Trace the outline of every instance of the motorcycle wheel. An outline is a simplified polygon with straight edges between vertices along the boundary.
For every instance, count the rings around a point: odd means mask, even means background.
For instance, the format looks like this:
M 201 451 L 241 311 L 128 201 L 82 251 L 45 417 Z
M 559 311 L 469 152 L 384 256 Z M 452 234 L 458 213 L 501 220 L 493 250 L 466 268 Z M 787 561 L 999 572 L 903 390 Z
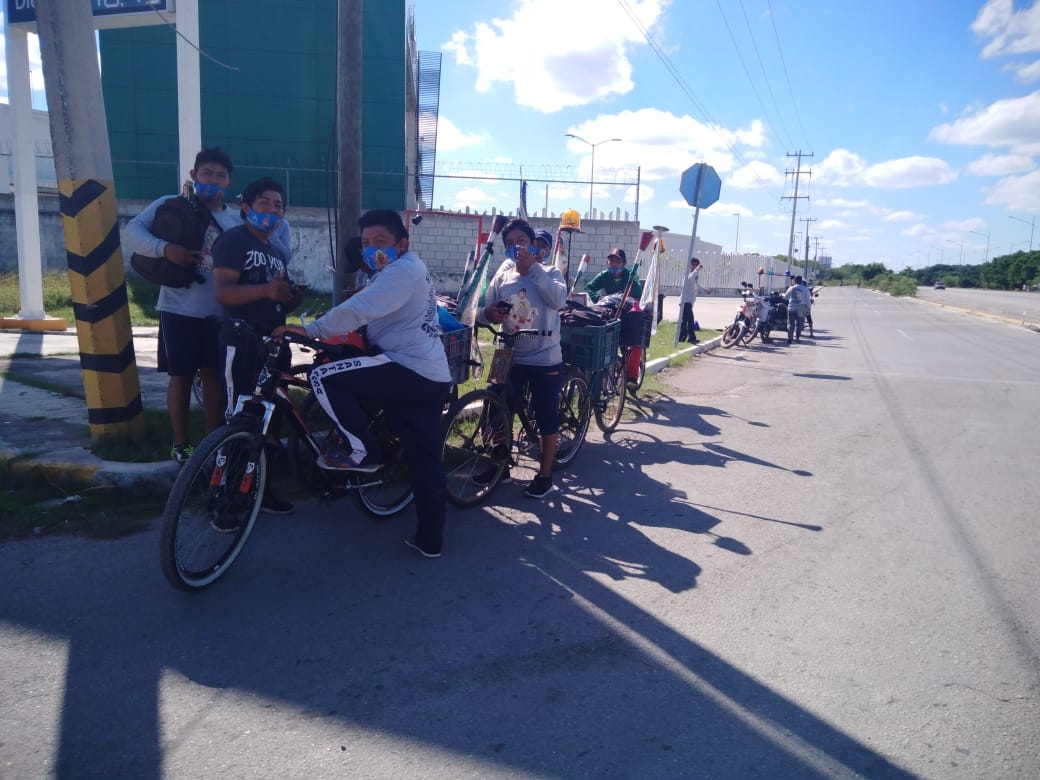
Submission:
M 753 320 L 749 325 L 745 327 L 744 332 L 741 336 L 740 341 L 742 345 L 749 345 L 753 340 L 759 329 L 759 323 L 757 320 Z
M 730 348 L 739 342 L 746 329 L 746 325 L 741 319 L 729 325 L 723 333 L 721 339 L 723 348 Z

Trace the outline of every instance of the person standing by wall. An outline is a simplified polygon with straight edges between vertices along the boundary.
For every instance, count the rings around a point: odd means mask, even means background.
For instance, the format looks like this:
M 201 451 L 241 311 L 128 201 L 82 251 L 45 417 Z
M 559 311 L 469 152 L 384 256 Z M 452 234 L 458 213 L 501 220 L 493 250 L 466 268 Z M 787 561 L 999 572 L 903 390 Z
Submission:
M 680 320 L 678 340 L 694 344 L 698 343 L 693 309 L 697 294 L 700 287 L 699 283 L 700 263 L 699 258 L 693 257 L 690 260 L 689 268 L 680 297 Z
M 169 375 L 166 401 L 173 437 L 171 458 L 180 463 L 186 462 L 193 452 L 189 439 L 189 415 L 192 383 L 197 372 L 201 376 L 207 433 L 223 423 L 219 345 L 219 318 L 222 310 L 214 291 L 212 247 L 221 233 L 240 224 L 239 211 L 225 205 L 224 198 L 230 185 L 233 166 L 230 156 L 218 147 L 202 149 L 195 158 L 187 192 L 177 196 L 165 196 L 156 200 L 130 221 L 123 232 L 122 241 L 128 251 L 150 257 L 164 257 L 176 264 L 197 269 L 196 280 L 186 287 L 160 286 L 157 305 L 160 323 L 157 350 L 158 370 Z M 201 250 L 190 250 L 183 246 L 158 238 L 151 232 L 157 209 L 166 202 L 179 197 L 197 203 L 211 213 Z

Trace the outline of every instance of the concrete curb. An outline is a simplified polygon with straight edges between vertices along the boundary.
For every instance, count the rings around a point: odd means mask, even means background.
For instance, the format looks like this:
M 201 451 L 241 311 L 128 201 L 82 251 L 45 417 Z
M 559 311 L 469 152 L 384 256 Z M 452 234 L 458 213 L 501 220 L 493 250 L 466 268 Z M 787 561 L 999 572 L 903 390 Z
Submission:
M 966 314 L 1025 328 L 1034 332 L 1040 333 L 1040 325 L 1030 322 L 968 308 L 957 306 L 936 301 L 932 301 L 914 296 L 908 296 L 912 301 Z
M 706 342 L 690 346 L 679 350 L 666 357 L 660 358 L 647 362 L 646 371 L 649 375 L 658 373 L 671 365 L 671 361 L 679 356 L 700 354 L 718 348 L 721 344 L 721 335 Z

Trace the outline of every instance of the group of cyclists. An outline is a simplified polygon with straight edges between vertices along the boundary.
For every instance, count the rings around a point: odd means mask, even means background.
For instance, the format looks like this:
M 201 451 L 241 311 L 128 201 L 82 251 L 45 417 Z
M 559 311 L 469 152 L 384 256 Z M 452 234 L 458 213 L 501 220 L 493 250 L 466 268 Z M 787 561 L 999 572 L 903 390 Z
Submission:
M 242 344 L 221 341 L 219 322 L 239 318 L 260 326 L 261 334 L 279 340 L 288 332 L 323 341 L 363 329 L 367 354 L 323 363 L 309 373 L 312 391 L 339 434 L 316 465 L 332 471 L 373 472 L 380 470 L 383 456 L 369 430 L 366 408 L 378 403 L 400 444 L 411 476 L 417 515 L 416 531 L 404 541 L 426 558 L 439 557 L 442 551 L 447 487 L 441 456 L 441 416 L 453 384 L 441 336 L 436 290 L 426 265 L 409 247 L 409 234 L 399 213 L 392 210 L 369 210 L 359 218 L 361 259 L 368 279 L 353 295 L 306 325 L 286 325 L 286 317 L 302 300 L 301 287 L 290 278 L 291 239 L 286 221 L 283 188 L 267 177 L 248 184 L 236 205 L 224 203 L 234 165 L 220 148 L 202 149 L 181 195 L 159 198 L 130 223 L 126 237 L 130 250 L 197 269 L 195 281 L 184 288 L 161 287 L 158 308 L 160 312 L 159 368 L 170 375 L 167 401 L 174 441 L 172 457 L 183 463 L 191 456 L 187 425 L 191 386 L 197 372 L 201 377 L 208 432 L 234 413 L 235 398 L 249 390 L 260 368 L 260 354 L 242 354 Z M 561 344 L 560 310 L 568 298 L 567 281 L 551 261 L 552 235 L 514 218 L 500 231 L 506 257 L 490 280 L 477 323 L 539 334 L 517 344 L 509 378 L 514 387 L 527 386 L 537 424 L 540 449 L 539 468 L 523 493 L 532 498 L 546 497 L 554 488 L 551 470 L 560 429 L 559 398 L 565 374 Z M 195 249 L 161 237 L 156 212 L 172 197 L 186 197 L 205 217 Z M 608 256 L 608 268 L 585 285 L 594 298 L 628 286 L 625 252 L 617 247 Z M 266 490 L 260 510 L 278 513 L 292 512 L 293 506 Z

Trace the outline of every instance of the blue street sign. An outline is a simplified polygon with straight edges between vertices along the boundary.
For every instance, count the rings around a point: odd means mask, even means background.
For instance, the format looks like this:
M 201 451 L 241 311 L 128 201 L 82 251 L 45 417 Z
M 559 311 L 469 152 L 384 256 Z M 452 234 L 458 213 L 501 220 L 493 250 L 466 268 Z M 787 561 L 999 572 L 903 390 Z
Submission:
M 154 11 L 167 12 L 172 10 L 170 0 L 91 0 L 92 10 L 92 16 L 97 17 L 114 16 L 130 14 L 150 13 Z M 36 22 L 35 0 L 7 0 L 6 5 L 8 24 L 30 24 Z M 163 22 L 156 17 L 158 23 Z
M 688 204 L 696 208 L 707 208 L 718 200 L 721 189 L 721 179 L 712 167 L 704 163 L 697 163 L 682 173 L 679 190 Z

